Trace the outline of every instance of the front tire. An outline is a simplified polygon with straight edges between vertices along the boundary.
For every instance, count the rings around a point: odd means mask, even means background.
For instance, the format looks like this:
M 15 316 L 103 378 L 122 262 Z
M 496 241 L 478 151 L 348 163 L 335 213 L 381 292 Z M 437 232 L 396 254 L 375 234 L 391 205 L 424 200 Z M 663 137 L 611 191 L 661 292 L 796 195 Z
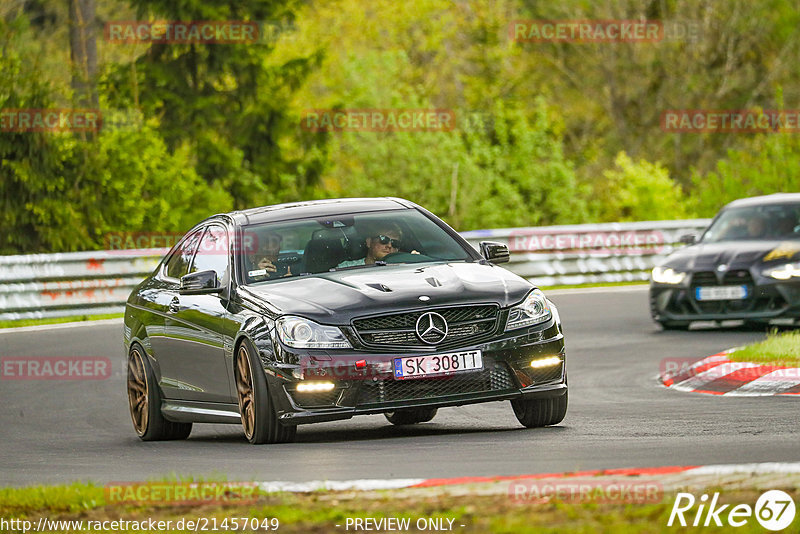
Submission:
M 144 351 L 139 345 L 133 344 L 130 349 L 128 358 L 127 385 L 129 408 L 134 428 L 139 438 L 145 441 L 174 440 L 184 439 L 188 437 L 192 428 L 192 423 L 180 423 L 167 420 L 161 413 L 162 399 L 160 389 L 155 378 L 155 374 Z
M 236 353 L 235 364 L 235 374 L 238 400 L 243 429 L 246 437 L 251 444 L 268 444 L 293 442 L 296 436 L 296 426 L 287 426 L 280 424 L 267 388 L 266 377 L 257 358 L 255 348 L 246 340 L 240 344 Z
M 566 415 L 568 403 L 568 394 L 566 391 L 564 394 L 556 397 L 537 399 L 520 399 L 512 400 L 511 404 L 518 421 L 527 428 L 535 428 L 552 425 L 556 425 L 562 421 Z
M 387 420 L 394 425 L 409 425 L 431 421 L 436 416 L 438 409 L 436 408 L 409 408 L 405 409 L 400 409 L 393 411 L 385 412 L 384 414 Z

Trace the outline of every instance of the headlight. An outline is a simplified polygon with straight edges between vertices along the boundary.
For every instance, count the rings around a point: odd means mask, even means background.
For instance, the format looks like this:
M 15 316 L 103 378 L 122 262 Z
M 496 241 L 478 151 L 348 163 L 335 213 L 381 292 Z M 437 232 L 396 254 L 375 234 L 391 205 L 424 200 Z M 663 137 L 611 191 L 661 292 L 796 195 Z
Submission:
M 339 328 L 330 326 L 321 325 L 301 317 L 283 316 L 276 321 L 278 335 L 281 342 L 288 346 L 295 348 L 353 348 L 344 336 Z
M 763 275 L 780 280 L 787 280 L 793 277 L 800 277 L 800 264 L 786 264 L 779 266 L 764 270 Z
M 657 283 L 666 284 L 673 284 L 671 285 L 680 284 L 686 277 L 686 272 L 678 272 L 671 268 L 667 268 L 659 266 L 652 269 L 652 281 Z
M 525 299 L 521 304 L 510 309 L 507 323 L 505 331 L 541 323 L 550 319 L 552 314 L 549 304 L 544 294 L 538 289 L 534 289 Z

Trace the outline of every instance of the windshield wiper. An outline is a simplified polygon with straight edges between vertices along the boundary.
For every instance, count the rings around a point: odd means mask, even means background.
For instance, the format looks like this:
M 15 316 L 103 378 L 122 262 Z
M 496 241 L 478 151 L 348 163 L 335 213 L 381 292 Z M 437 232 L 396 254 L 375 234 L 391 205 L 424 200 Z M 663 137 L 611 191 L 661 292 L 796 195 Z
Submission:
M 346 270 L 352 270 L 359 269 L 367 267 L 380 266 L 384 266 L 388 265 L 387 262 L 378 259 L 375 263 L 371 264 L 353 265 L 349 266 L 329 268 L 328 272 L 336 272 Z

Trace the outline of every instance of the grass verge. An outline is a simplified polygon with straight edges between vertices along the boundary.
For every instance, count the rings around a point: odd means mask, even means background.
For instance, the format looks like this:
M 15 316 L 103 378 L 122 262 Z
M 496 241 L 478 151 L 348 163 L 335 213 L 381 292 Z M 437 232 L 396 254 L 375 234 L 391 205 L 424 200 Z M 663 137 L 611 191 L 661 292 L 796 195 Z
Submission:
M 676 497 L 672 494 L 666 494 L 661 502 L 646 504 L 603 502 L 568 502 L 544 499 L 530 500 L 512 498 L 508 495 L 445 495 L 432 491 L 417 497 L 401 496 L 392 491 L 349 494 L 330 492 L 261 495 L 255 503 L 243 505 L 162 506 L 106 503 L 103 486 L 77 483 L 71 485 L 0 489 L 0 516 L 6 519 L 24 519 L 36 523 L 41 516 L 51 520 L 81 520 L 84 533 L 89 522 L 122 520 L 135 521 L 150 520 L 159 521 L 204 520 L 209 528 L 215 523 L 221 526 L 226 518 L 244 518 L 262 520 L 278 519 L 280 532 L 291 533 L 354 532 L 353 524 L 347 529 L 348 519 L 369 518 L 376 520 L 383 518 L 409 519 L 409 532 L 432 531 L 430 525 L 437 524 L 452 532 L 470 533 L 595 532 L 631 533 L 688 532 L 694 527 L 666 526 Z M 720 492 L 720 504 L 747 504 L 753 507 L 761 492 L 747 489 L 725 490 L 705 489 L 706 493 Z M 735 530 L 740 533 L 765 532 L 757 520 L 751 516 L 746 525 Z M 800 521 L 800 513 L 786 531 L 797 532 Z M 705 527 L 704 532 L 724 532 L 731 528 Z M 800 491 L 795 488 L 786 490 L 797 503 Z M 55 532 L 79 532 L 73 527 L 50 529 Z M 429 526 L 425 529 L 415 527 L 420 520 Z M 259 531 L 274 530 L 261 527 Z
M 800 330 L 780 333 L 776 332 L 770 333 L 764 341 L 746 346 L 730 354 L 729 358 L 734 361 L 761 363 L 769 363 L 775 365 L 785 365 L 796 366 L 800 365 Z
M 543 286 L 539 287 L 544 291 L 550 290 L 594 288 L 599 287 L 635 286 L 648 286 L 650 282 L 644 281 L 625 281 L 623 282 L 611 282 L 593 283 L 570 285 L 563 285 Z
M 124 313 L 117 313 L 113 314 L 81 315 L 73 316 L 52 318 L 32 319 L 27 319 L 8 321 L 0 321 L 0 328 L 11 328 L 29 326 L 45 325 L 98 320 L 120 318 L 124 317 Z

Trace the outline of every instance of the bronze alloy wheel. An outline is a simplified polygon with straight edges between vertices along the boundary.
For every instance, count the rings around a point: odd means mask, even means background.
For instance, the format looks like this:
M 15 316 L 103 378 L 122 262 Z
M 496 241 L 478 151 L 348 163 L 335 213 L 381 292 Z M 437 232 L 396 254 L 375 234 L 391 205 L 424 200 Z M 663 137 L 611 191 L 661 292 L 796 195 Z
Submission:
M 255 424 L 255 411 L 253 387 L 252 373 L 250 367 L 250 358 L 245 344 L 242 344 L 237 353 L 237 357 L 236 366 L 237 370 L 236 377 L 236 384 L 238 396 L 238 400 L 243 429 L 248 440 L 252 440 L 254 434 Z
M 128 361 L 127 382 L 127 387 L 130 412 L 135 430 L 140 437 L 147 431 L 148 423 L 148 390 L 146 374 L 141 353 L 137 348 L 133 348 L 130 353 Z

